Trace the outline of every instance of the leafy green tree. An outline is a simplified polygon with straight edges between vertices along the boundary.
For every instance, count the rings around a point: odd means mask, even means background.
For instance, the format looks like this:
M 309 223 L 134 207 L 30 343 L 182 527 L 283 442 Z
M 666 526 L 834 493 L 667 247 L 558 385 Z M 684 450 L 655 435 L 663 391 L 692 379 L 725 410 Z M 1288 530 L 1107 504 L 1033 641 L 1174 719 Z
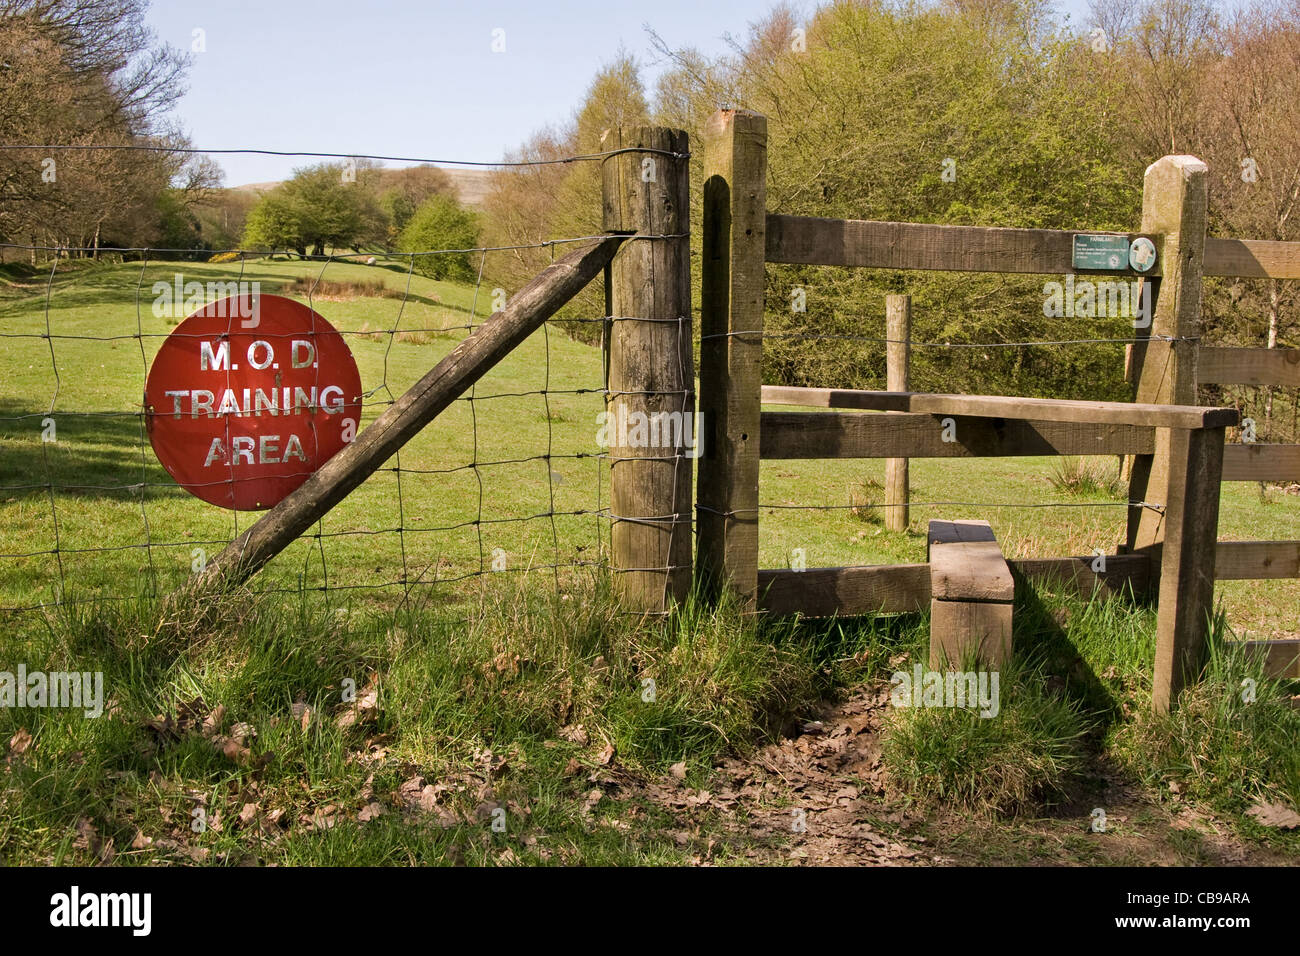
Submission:
M 306 244 L 302 237 L 302 231 L 297 208 L 291 197 L 277 188 L 261 198 L 248 214 L 245 226 L 242 244 L 245 248 L 272 251 L 292 249 L 302 256 L 306 256 Z
M 339 163 L 324 163 L 295 170 L 294 176 L 265 195 L 248 215 L 243 244 L 250 248 L 290 248 L 302 255 L 324 256 L 327 249 L 355 248 L 358 243 L 375 238 L 383 232 L 384 217 L 374 193 L 375 167 L 358 163 L 353 167 Z
M 434 195 L 419 206 L 398 237 L 398 247 L 401 252 L 420 253 L 436 250 L 460 250 L 413 256 L 413 267 L 415 271 L 435 279 L 472 282 L 477 278 L 480 255 L 472 251 L 480 244 L 480 228 L 477 215 L 463 208 L 450 196 Z

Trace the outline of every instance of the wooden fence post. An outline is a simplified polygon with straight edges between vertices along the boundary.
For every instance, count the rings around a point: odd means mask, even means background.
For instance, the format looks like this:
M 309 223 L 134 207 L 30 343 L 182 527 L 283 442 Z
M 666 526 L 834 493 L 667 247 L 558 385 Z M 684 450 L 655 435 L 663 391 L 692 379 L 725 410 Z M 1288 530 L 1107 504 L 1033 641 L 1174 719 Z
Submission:
M 1223 427 L 1190 430 L 1177 428 L 1170 433 L 1163 549 L 1159 587 L 1156 656 L 1154 665 L 1153 706 L 1163 714 L 1171 710 L 1181 688 L 1194 681 L 1205 663 L 1206 640 L 1214 609 L 1214 589 L 1218 523 L 1225 431 Z
M 755 608 L 758 562 L 759 433 L 761 409 L 761 361 L 764 302 L 766 213 L 766 117 L 746 111 L 724 110 L 713 114 L 705 130 L 704 159 L 700 374 L 700 404 L 704 431 L 708 437 L 699 465 L 698 510 L 698 564 L 707 588 L 714 593 L 724 584 L 733 590 L 749 610 Z
M 1156 428 L 1154 453 L 1134 458 L 1129 483 L 1130 501 L 1163 504 L 1163 511 L 1142 507 L 1129 508 L 1127 550 L 1146 554 L 1158 587 L 1157 651 L 1154 669 L 1153 706 L 1168 713 L 1181 689 L 1202 668 L 1212 606 L 1224 428 L 1193 430 Z M 1196 405 L 1196 370 L 1207 210 L 1207 166 L 1193 156 L 1166 156 L 1149 166 L 1144 177 L 1142 231 L 1164 236 L 1157 260 L 1162 272 L 1153 289 L 1154 309 L 1146 338 L 1133 345 L 1130 370 L 1136 383 L 1137 403 Z
M 692 573 L 692 458 L 698 437 L 694 433 L 694 381 L 690 287 L 688 138 L 685 132 L 659 127 L 629 127 L 605 132 L 602 149 L 617 152 L 603 159 L 603 212 L 606 231 L 645 237 L 629 239 L 610 267 L 607 430 L 611 478 L 612 561 L 616 590 L 629 610 L 657 613 L 688 597 Z
M 1157 260 L 1162 272 L 1153 289 L 1153 312 L 1149 329 L 1138 330 L 1131 354 L 1131 373 L 1136 384 L 1137 403 L 1196 405 L 1196 338 L 1200 330 L 1200 308 L 1207 208 L 1207 167 L 1192 156 L 1166 156 L 1149 166 L 1145 173 L 1141 231 L 1164 236 Z M 1171 430 L 1157 429 L 1154 454 L 1135 457 L 1130 474 L 1130 500 L 1168 504 Z M 1161 512 L 1133 506 L 1128 513 L 1127 550 L 1147 554 L 1153 570 L 1152 582 L 1157 579 L 1165 530 Z
M 886 296 L 887 337 L 886 361 L 887 367 L 887 390 L 891 392 L 905 392 L 910 390 L 910 358 L 911 296 L 891 294 Z M 909 460 L 905 458 L 888 458 L 885 464 L 885 526 L 889 531 L 904 532 L 908 531 L 910 518 L 909 497 Z

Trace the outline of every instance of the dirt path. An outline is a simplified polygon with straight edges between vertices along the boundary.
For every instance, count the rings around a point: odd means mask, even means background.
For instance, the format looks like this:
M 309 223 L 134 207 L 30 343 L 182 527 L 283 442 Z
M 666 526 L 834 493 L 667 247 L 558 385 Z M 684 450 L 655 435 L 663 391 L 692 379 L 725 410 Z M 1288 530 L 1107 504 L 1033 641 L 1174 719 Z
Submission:
M 1163 801 L 1106 768 L 1097 768 L 1084 793 L 1043 817 L 993 821 L 956 813 L 920 812 L 891 790 L 880 758 L 882 721 L 888 701 L 888 684 L 861 688 L 839 704 L 828 706 L 799 725 L 792 735 L 761 749 L 748 760 L 729 758 L 719 764 L 707 788 L 693 789 L 676 776 L 642 783 L 619 781 L 652 804 L 669 812 L 677 824 L 676 842 L 700 846 L 699 863 L 711 863 L 724 843 L 753 863 L 830 866 L 891 865 L 1299 865 L 1300 860 L 1241 840 L 1226 822 L 1181 804 L 1174 794 Z M 1106 832 L 1092 831 L 1092 808 L 1106 807 Z

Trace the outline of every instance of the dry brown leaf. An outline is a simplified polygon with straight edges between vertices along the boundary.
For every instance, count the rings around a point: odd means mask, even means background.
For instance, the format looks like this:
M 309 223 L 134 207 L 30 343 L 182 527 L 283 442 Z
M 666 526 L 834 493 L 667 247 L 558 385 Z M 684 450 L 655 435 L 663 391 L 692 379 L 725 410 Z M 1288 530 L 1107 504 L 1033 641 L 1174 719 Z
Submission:
M 616 750 L 613 744 L 607 744 L 602 750 L 598 756 L 597 761 L 600 766 L 608 766 L 615 756 Z
M 238 815 L 238 824 L 242 827 L 247 825 L 256 818 L 259 810 L 258 804 L 254 802 L 248 802 L 243 805 Z
M 216 707 L 206 716 L 202 723 L 201 732 L 204 737 L 211 738 L 220 731 L 223 724 L 227 710 L 224 704 Z
M 385 812 L 382 805 L 377 802 L 371 802 L 364 807 L 358 812 L 357 817 L 358 822 L 364 823 L 377 818 Z
M 9 756 L 12 757 L 24 754 L 31 746 L 33 741 L 32 736 L 25 727 L 21 727 L 18 731 L 14 733 L 9 742 Z
M 669 769 L 670 774 L 677 780 L 685 780 L 687 773 L 686 763 L 682 761 L 672 765 Z
M 1259 802 L 1246 811 L 1246 815 L 1253 818 L 1262 825 L 1267 827 L 1288 830 L 1300 827 L 1300 815 L 1283 804 L 1278 802 Z
M 564 726 L 560 730 L 560 734 L 563 738 L 580 746 L 586 746 L 590 741 L 589 735 L 582 724 Z

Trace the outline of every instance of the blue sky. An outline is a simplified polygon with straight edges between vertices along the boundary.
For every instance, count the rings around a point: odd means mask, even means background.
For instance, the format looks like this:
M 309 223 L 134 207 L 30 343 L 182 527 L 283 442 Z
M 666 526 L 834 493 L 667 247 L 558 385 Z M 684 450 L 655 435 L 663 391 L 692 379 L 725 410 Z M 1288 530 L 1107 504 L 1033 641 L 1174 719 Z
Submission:
M 772 0 L 658 0 L 653 5 L 625 0 L 454 0 L 227 0 L 156 0 L 148 18 L 160 38 L 182 49 L 191 50 L 195 29 L 204 31 L 205 52 L 197 53 L 179 115 L 197 147 L 242 147 L 495 161 L 539 127 L 567 120 L 598 68 L 625 48 L 642 62 L 648 89 L 660 69 L 644 27 L 647 23 L 672 47 L 694 46 L 712 55 L 724 51 L 726 34 L 739 37 L 772 6 Z M 218 156 L 229 185 L 280 179 L 309 160 L 258 156 Z M 1061 7 L 1078 22 L 1085 16 L 1086 0 L 1064 0 Z M 504 30 L 505 53 L 491 50 L 495 29 Z M 808 11 L 816 5 L 806 0 L 795 8 Z

